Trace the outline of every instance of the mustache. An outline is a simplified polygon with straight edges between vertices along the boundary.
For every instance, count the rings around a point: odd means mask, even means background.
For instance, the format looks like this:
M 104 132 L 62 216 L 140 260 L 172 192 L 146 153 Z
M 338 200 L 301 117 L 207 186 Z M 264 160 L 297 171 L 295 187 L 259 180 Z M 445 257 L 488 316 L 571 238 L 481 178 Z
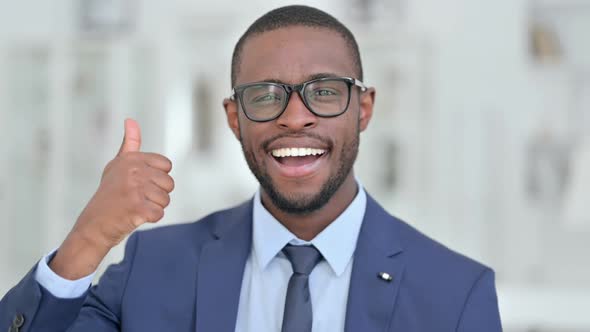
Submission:
M 302 133 L 281 133 L 264 140 L 261 145 L 264 150 L 268 150 L 269 145 L 275 141 L 279 139 L 286 138 L 311 138 L 319 141 L 323 143 L 331 149 L 333 146 L 333 142 L 330 138 L 322 136 L 315 133 L 309 132 L 304 134 Z

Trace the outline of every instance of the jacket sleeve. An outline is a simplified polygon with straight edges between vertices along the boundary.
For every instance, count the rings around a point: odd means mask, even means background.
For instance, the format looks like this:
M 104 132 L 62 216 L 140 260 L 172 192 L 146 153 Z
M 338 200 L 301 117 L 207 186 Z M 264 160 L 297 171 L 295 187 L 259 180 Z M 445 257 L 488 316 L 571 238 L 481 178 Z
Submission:
M 39 285 L 35 279 L 35 267 L 13 288 L 8 292 L 0 302 L 0 330 L 9 331 L 64 331 L 73 321 L 76 317 L 84 301 L 85 295 L 81 297 L 69 299 L 62 299 L 54 297 L 52 294 Z
M 24 332 L 61 332 L 65 331 L 86 332 L 102 331 L 109 332 L 119 331 L 121 300 L 133 262 L 137 241 L 137 236 L 135 232 L 127 242 L 123 261 L 109 267 L 100 280 L 99 284 L 90 288 L 87 292 L 80 297 L 71 299 L 64 299 L 55 297 L 35 280 L 35 267 L 13 288 L 0 300 L 0 331 L 6 330 Z
M 494 272 L 489 269 L 485 269 L 481 274 L 473 286 L 467 299 L 456 330 L 460 332 L 476 331 L 483 332 L 501 332 L 502 329 L 495 286 Z

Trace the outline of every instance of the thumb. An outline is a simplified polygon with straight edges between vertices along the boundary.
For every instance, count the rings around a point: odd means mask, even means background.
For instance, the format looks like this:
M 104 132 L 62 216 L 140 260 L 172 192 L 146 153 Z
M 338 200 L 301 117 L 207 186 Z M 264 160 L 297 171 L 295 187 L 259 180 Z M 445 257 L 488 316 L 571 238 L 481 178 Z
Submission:
M 118 155 L 128 152 L 136 152 L 140 151 L 141 141 L 141 135 L 140 128 L 138 124 L 134 119 L 129 118 L 124 121 L 124 136 L 122 144 L 118 153 Z

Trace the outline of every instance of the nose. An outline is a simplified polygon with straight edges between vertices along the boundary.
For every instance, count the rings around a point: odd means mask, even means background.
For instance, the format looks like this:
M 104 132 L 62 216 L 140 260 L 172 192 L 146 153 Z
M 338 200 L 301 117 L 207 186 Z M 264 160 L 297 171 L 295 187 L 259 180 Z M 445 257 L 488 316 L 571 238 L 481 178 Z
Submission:
M 280 128 L 295 131 L 312 128 L 317 125 L 318 117 L 311 112 L 305 105 L 299 93 L 293 92 L 290 97 L 286 109 L 276 121 L 277 124 Z

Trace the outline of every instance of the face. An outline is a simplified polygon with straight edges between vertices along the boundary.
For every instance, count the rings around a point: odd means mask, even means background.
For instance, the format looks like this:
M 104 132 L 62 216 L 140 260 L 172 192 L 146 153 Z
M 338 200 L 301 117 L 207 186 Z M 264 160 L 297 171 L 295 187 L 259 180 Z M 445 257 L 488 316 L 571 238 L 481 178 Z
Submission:
M 237 100 L 224 100 L 228 123 L 235 135 L 240 141 L 249 167 L 260 183 L 263 191 L 277 208 L 285 212 L 295 214 L 307 214 L 322 208 L 338 193 L 344 183 L 354 181 L 352 167 L 357 155 L 359 143 L 359 133 L 366 128 L 371 117 L 374 97 L 373 88 L 363 92 L 353 85 L 348 110 L 340 116 L 331 118 L 318 117 L 308 110 L 298 93 L 292 93 L 286 109 L 278 118 L 268 122 L 253 122 L 246 117 Z M 295 26 L 262 33 L 249 38 L 243 46 L 236 85 L 255 82 L 270 81 L 292 84 L 298 84 L 319 76 L 350 77 L 357 78 L 353 59 L 344 38 L 332 30 Z

